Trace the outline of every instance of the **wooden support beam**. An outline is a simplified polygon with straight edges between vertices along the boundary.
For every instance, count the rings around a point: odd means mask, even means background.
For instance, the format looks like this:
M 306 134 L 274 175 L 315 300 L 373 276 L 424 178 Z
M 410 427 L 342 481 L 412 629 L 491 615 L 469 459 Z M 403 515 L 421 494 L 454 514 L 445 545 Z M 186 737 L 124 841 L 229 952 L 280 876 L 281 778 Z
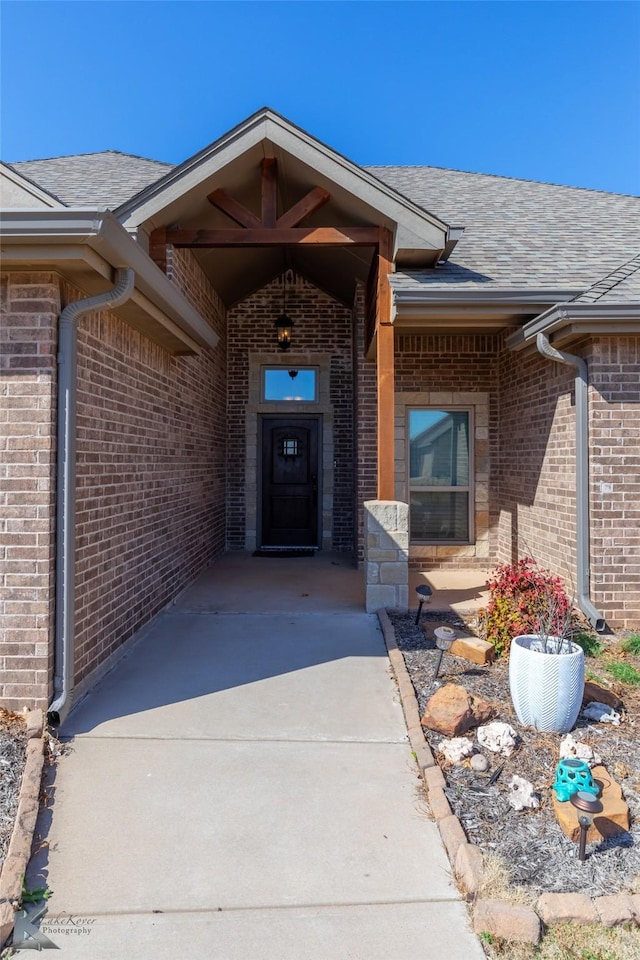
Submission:
M 177 247 L 202 248 L 213 247 L 260 246 L 306 245 L 322 247 L 341 246 L 376 246 L 379 240 L 379 229 L 368 227 L 318 227 L 270 228 L 259 227 L 244 229 L 219 229 L 213 230 L 167 229 L 167 241 Z
M 379 232 L 377 310 L 376 330 L 377 390 L 377 498 L 383 500 L 395 500 L 395 396 L 394 339 L 394 329 L 391 320 L 391 290 L 388 277 L 393 270 L 393 239 L 391 233 L 384 227 Z
M 261 180 L 262 198 L 262 224 L 264 227 L 271 228 L 275 227 L 277 218 L 277 162 L 275 158 L 265 157 L 262 161 L 262 176 Z
M 277 227 L 282 228 L 295 227 L 307 216 L 316 211 L 331 199 L 331 195 L 327 191 L 320 187 L 315 187 L 299 201 L 277 220 Z
M 241 203 L 223 189 L 219 189 L 211 193 L 207 198 L 211 204 L 219 209 L 241 226 L 247 228 L 253 228 L 262 226 L 260 219 L 256 216 Z

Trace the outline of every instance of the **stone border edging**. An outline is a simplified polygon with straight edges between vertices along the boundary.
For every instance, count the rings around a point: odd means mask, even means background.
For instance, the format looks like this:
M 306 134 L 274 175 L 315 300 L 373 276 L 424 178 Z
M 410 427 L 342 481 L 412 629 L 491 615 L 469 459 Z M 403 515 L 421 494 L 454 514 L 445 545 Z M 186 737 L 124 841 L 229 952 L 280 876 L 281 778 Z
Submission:
M 38 709 L 28 712 L 26 720 L 27 734 L 26 759 L 20 788 L 18 806 L 13 830 L 6 857 L 0 873 L 0 950 L 13 931 L 14 927 L 16 909 L 22 898 L 23 879 L 31 854 L 31 849 L 39 807 L 39 799 L 44 758 L 44 718 L 42 710 Z
M 417 698 L 402 654 L 397 645 L 394 628 L 385 609 L 381 608 L 377 613 L 391 664 L 398 687 L 411 747 L 427 790 L 428 801 L 455 876 L 466 895 L 468 902 L 473 903 L 473 930 L 477 933 L 487 932 L 504 939 L 537 944 L 541 938 L 543 925 L 565 922 L 573 922 L 583 924 L 600 923 L 607 928 L 626 923 L 640 924 L 640 894 L 621 893 L 591 898 L 584 894 L 545 893 L 538 898 L 535 908 L 504 901 L 478 898 L 478 894 L 484 879 L 483 854 L 476 845 L 469 843 L 459 819 L 453 814 L 444 790 L 446 781 L 427 742 L 421 725 Z

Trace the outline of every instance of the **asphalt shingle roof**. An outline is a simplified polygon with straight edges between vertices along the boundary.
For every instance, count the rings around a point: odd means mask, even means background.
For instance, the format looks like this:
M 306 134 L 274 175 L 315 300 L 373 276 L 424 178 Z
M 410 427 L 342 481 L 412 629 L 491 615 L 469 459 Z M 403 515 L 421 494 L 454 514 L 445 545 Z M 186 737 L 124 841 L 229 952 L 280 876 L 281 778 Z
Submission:
M 15 171 L 35 182 L 60 199 L 65 205 L 75 207 L 114 209 L 148 185 L 159 179 L 171 170 L 173 166 L 161 162 L 109 150 L 100 153 L 84 154 L 41 160 L 23 161 L 9 164 Z
M 602 278 L 581 294 L 573 299 L 577 302 L 588 303 L 596 303 L 604 300 L 608 303 L 620 303 L 632 301 L 640 301 L 640 253 L 629 261 L 618 268 L 606 277 Z
M 395 273 L 393 283 L 395 289 L 410 290 L 538 289 L 542 288 L 586 290 L 630 261 L 640 250 L 640 199 L 630 196 L 427 166 L 370 166 L 367 171 L 452 226 L 466 227 L 448 262 L 432 270 Z M 111 150 L 98 153 L 12 163 L 13 168 L 62 200 L 66 205 L 114 209 L 173 169 L 172 165 Z M 640 299 L 640 273 L 636 270 L 611 286 L 606 299 Z
M 404 289 L 437 288 L 450 289 L 453 284 L 463 289 L 518 288 L 586 288 L 627 261 L 640 250 L 640 199 L 629 196 L 431 167 L 368 167 L 370 172 L 440 217 L 452 226 L 465 226 L 465 231 L 447 263 L 434 270 L 398 276 L 393 286 Z

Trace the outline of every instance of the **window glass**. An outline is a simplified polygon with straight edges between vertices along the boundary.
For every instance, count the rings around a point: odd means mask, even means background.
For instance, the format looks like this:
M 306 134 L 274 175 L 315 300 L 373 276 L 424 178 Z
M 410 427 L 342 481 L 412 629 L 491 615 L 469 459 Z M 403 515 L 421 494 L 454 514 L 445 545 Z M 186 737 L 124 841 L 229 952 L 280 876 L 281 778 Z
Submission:
M 469 412 L 428 409 L 409 410 L 409 492 L 411 540 L 416 541 L 428 541 L 469 542 L 470 534 L 469 512 L 470 502 L 470 461 Z
M 317 378 L 317 370 L 313 368 L 287 370 L 279 366 L 278 368 L 263 368 L 263 399 L 267 401 L 295 401 L 312 402 L 316 400 Z

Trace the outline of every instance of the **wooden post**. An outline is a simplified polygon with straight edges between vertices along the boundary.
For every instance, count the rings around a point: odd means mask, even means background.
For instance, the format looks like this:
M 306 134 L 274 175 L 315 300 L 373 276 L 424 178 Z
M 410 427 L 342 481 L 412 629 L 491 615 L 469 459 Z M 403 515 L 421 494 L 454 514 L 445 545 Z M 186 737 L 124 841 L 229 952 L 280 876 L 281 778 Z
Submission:
M 391 291 L 388 276 L 393 270 L 393 238 L 391 232 L 385 228 L 381 228 L 378 255 L 378 285 L 377 296 L 378 302 L 376 330 L 377 335 L 376 350 L 377 372 L 377 497 L 381 500 L 395 500 L 395 417 L 394 400 L 395 386 L 394 363 L 394 330 L 391 320 Z

